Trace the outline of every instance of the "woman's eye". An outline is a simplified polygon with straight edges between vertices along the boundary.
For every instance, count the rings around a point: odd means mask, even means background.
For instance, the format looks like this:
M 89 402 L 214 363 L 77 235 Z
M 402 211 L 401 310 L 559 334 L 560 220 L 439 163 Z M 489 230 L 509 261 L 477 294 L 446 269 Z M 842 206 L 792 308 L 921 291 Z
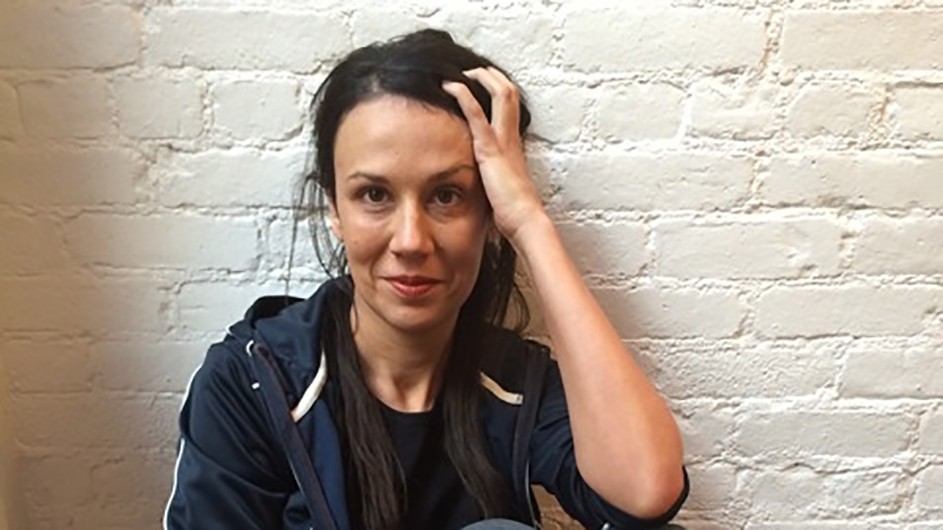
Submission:
M 363 195 L 368 202 L 375 203 L 379 203 L 384 201 L 387 197 L 386 191 L 381 188 L 374 187 L 366 189 Z
M 451 189 L 441 189 L 436 191 L 435 198 L 436 202 L 446 205 L 451 204 L 459 198 L 459 194 L 455 190 Z

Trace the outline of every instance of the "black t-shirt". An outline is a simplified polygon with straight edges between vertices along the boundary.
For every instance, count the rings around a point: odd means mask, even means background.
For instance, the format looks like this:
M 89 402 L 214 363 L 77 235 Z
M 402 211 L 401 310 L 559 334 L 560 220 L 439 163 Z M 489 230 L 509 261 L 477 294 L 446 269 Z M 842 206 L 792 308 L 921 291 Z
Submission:
M 480 511 L 475 500 L 466 490 L 445 451 L 443 433 L 443 416 L 439 403 L 429 412 L 405 413 L 394 410 L 381 403 L 382 413 L 406 478 L 407 486 L 407 510 L 406 519 L 402 527 L 412 530 L 456 530 L 481 519 Z

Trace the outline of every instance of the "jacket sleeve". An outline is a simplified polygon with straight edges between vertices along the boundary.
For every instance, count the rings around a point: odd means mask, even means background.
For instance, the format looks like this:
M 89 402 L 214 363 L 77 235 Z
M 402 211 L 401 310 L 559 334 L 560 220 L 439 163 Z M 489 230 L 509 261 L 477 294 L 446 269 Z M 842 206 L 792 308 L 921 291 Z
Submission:
M 530 447 L 531 480 L 547 489 L 555 497 L 566 512 L 587 528 L 598 529 L 608 524 L 610 529 L 636 529 L 659 528 L 668 523 L 679 511 L 688 494 L 689 485 L 686 471 L 684 478 L 684 488 L 677 502 L 662 516 L 652 519 L 641 519 L 619 510 L 593 491 L 580 474 L 576 464 L 571 427 L 559 368 L 556 362 L 551 362 L 547 371 L 544 388 L 535 428 L 531 438 Z
M 285 457 L 272 438 L 263 404 L 253 388 L 253 383 L 244 360 L 226 346 L 218 343 L 210 349 L 203 364 L 194 375 L 181 410 L 179 423 L 181 433 L 173 488 L 164 520 L 165 530 L 187 530 L 220 528 L 261 529 L 282 528 L 282 515 L 291 487 L 289 466 Z

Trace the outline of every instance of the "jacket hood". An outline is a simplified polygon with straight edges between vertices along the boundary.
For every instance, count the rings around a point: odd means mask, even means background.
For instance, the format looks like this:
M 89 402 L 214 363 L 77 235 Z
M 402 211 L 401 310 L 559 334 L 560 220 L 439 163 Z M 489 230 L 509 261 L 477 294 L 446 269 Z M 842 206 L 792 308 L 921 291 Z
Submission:
M 229 328 L 229 335 L 246 345 L 242 348 L 264 347 L 278 365 L 285 384 L 286 393 L 298 397 L 310 383 L 319 367 L 321 359 L 321 329 L 327 311 L 326 304 L 329 294 L 339 287 L 337 278 L 323 283 L 310 298 L 303 299 L 285 295 L 279 296 L 268 296 L 257 299 L 247 310 L 243 319 Z

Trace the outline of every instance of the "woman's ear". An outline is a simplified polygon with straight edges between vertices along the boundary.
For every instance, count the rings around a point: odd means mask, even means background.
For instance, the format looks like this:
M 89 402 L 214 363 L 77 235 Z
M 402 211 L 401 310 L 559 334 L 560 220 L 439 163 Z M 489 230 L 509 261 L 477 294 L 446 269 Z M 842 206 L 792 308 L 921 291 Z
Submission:
M 330 228 L 335 237 L 338 241 L 343 242 L 342 229 L 341 223 L 336 206 L 333 201 L 327 201 L 329 210 L 328 217 Z

